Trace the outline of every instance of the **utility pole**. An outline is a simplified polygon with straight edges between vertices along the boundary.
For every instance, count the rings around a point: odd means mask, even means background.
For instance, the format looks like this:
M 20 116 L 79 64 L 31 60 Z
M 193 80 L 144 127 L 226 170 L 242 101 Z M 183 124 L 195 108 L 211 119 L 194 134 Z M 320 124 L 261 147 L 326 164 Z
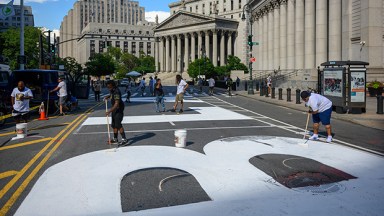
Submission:
M 19 60 L 20 66 L 20 70 L 24 70 L 25 68 L 26 59 L 24 55 L 25 55 L 24 48 L 24 0 L 20 0 L 20 13 L 21 17 L 20 30 L 20 56 L 18 60 Z

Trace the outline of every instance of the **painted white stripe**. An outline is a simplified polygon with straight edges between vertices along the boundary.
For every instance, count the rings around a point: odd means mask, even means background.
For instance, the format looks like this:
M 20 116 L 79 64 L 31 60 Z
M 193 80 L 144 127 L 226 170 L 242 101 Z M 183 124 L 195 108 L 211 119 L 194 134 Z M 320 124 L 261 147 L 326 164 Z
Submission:
M 131 97 L 130 101 L 133 102 L 149 103 L 153 103 L 155 99 L 155 97 L 135 97 L 133 98 Z M 201 103 L 206 103 L 200 99 L 194 98 L 191 96 L 185 96 L 184 98 L 184 102 Z M 174 103 L 175 101 L 175 97 L 164 97 L 164 102 L 171 103 L 171 102 Z
M 136 97 L 134 96 L 138 95 L 138 93 L 134 93 L 130 96 L 132 97 Z
M 238 113 L 234 112 L 218 107 L 191 107 L 189 108 L 200 114 L 193 114 L 171 115 L 164 115 L 152 116 L 154 115 L 146 116 L 125 116 L 122 122 L 124 124 L 152 123 L 171 122 L 169 121 L 176 122 L 203 121 L 207 121 L 230 120 L 252 120 L 252 118 L 246 116 Z M 82 124 L 83 126 L 90 125 L 102 125 L 106 124 L 105 117 L 90 117 Z
M 174 126 L 176 125 L 172 122 L 168 122 L 173 126 Z

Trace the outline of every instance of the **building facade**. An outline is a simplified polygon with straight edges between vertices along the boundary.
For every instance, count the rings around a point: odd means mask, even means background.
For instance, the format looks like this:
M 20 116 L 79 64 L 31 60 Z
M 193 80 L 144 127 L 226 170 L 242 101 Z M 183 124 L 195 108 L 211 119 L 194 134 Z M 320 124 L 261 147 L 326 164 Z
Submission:
M 80 50 L 80 46 L 83 49 L 86 43 L 90 46 L 92 37 L 99 36 L 98 40 L 94 38 L 96 44 L 109 39 L 114 40 L 118 40 L 132 36 L 136 36 L 138 31 L 147 32 L 151 23 L 145 22 L 145 8 L 140 6 L 138 1 L 124 0 L 79 0 L 74 3 L 73 9 L 69 10 L 68 14 L 64 17 L 60 27 L 60 39 L 61 43 L 59 47 L 60 52 L 59 57 L 73 57 L 81 63 L 85 63 L 87 61 L 91 54 L 90 50 Z M 146 37 L 152 33 L 143 36 L 143 40 L 148 41 Z M 131 33 L 131 28 L 135 33 Z M 96 53 L 100 52 L 97 48 Z M 136 40 L 141 37 L 135 37 Z M 135 27 L 139 25 L 143 27 Z M 126 33 L 123 32 L 125 28 Z
M 192 59 L 200 56 L 199 52 L 206 44 L 210 44 L 209 49 L 221 54 L 222 45 L 227 43 L 229 37 L 225 36 L 224 40 L 213 40 L 214 31 L 218 31 L 218 38 L 222 37 L 221 28 L 206 32 L 206 26 L 203 18 L 200 24 L 195 24 L 186 18 L 185 25 L 171 24 L 178 21 L 181 16 L 213 18 L 217 20 L 226 19 L 238 22 L 237 29 L 230 29 L 233 45 L 224 45 L 224 58 L 228 50 L 237 56 L 247 65 L 249 61 L 250 51 L 246 38 L 251 34 L 252 25 L 252 40 L 260 44 L 253 46 L 252 55 L 257 58 L 253 66 L 254 75 L 260 76 L 277 71 L 296 72 L 296 79 L 317 80 L 317 68 L 321 63 L 329 61 L 364 61 L 369 62 L 368 71 L 368 80 L 377 79 L 384 79 L 383 71 L 384 61 L 384 15 L 384 4 L 382 0 L 248 0 L 183 0 L 169 4 L 171 17 L 159 25 L 155 31 L 155 35 L 159 52 L 159 71 L 174 71 L 172 61 L 178 61 L 179 53 L 185 53 L 185 51 L 178 51 L 179 47 L 167 44 L 179 44 L 177 41 L 180 36 L 181 44 L 188 44 L 188 49 L 193 49 L 184 55 L 190 55 Z M 187 67 L 177 67 L 177 71 L 186 71 Z M 195 28 L 192 33 L 186 30 L 188 26 Z M 240 20 L 244 9 L 246 21 Z M 214 63 L 216 59 L 211 52 L 209 56 Z M 188 37 L 188 43 L 182 42 Z M 175 48 L 175 55 L 171 54 Z M 167 62 L 172 62 L 169 67 Z
M 4 20 L 0 19 L 0 32 L 3 32 L 10 28 L 19 28 L 21 24 L 21 10 L 20 5 L 13 5 L 15 11 L 15 15 L 10 17 L 8 17 Z M 30 6 L 25 6 L 24 4 L 24 25 L 27 26 L 34 26 L 34 17 L 32 11 L 32 7 Z M 0 8 L 4 7 L 7 4 L 0 4 Z

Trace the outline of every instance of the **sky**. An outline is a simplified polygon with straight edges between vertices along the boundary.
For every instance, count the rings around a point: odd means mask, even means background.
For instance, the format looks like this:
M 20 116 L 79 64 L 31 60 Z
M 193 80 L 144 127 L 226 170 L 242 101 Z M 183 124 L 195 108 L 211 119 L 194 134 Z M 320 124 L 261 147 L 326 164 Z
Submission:
M 76 0 L 24 0 L 24 5 L 32 7 L 32 11 L 34 15 L 35 23 L 35 27 L 43 27 L 51 30 L 55 30 L 57 36 L 58 32 L 62 20 L 69 10 L 73 8 L 73 5 Z M 178 0 L 136 0 L 139 1 L 140 6 L 145 7 L 146 15 L 146 20 L 150 21 L 154 21 L 157 13 L 159 17 L 159 22 L 165 20 L 169 15 L 169 9 L 168 4 L 172 2 L 176 2 Z M 12 0 L 0 0 L 0 4 L 6 4 Z M 20 0 L 15 0 L 13 4 L 20 5 Z

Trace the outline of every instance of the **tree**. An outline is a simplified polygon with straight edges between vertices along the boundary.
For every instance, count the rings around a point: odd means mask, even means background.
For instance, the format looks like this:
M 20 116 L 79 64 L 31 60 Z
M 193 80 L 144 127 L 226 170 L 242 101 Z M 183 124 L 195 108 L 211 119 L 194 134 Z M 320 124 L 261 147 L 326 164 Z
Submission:
M 214 67 L 212 63 L 209 59 L 210 58 L 200 58 L 202 59 L 197 59 L 188 66 L 188 72 L 189 76 L 193 78 L 197 78 L 199 74 L 200 75 L 205 75 L 206 77 L 210 77 L 214 75 Z
M 229 55 L 227 59 L 227 63 L 228 71 L 235 70 L 242 70 L 246 73 L 248 73 L 248 69 L 247 66 L 240 62 L 242 61 L 236 56 Z
M 141 55 L 139 59 L 139 66 L 133 69 L 139 72 L 150 73 L 155 72 L 155 59 L 151 56 L 149 56 Z
M 88 59 L 90 60 L 85 64 L 87 72 L 90 75 L 97 76 L 99 77 L 105 75 L 109 75 L 114 73 L 116 69 L 116 67 L 115 63 L 113 59 L 110 55 L 106 55 L 98 53 Z
M 84 77 L 84 75 L 88 75 L 88 71 L 83 69 L 82 65 L 77 62 L 74 58 L 70 57 L 67 57 L 63 59 L 58 59 L 58 63 L 64 65 L 64 67 L 68 75 L 70 80 L 69 80 L 71 84 L 70 89 L 72 92 L 73 94 L 76 84 L 79 83 Z
M 214 68 L 215 75 L 220 76 L 229 76 L 230 74 L 230 69 L 229 71 L 228 66 L 219 66 Z
M 0 52 L 5 58 L 9 59 L 9 64 L 12 70 L 18 69 L 17 58 L 20 53 L 20 28 L 11 28 L 6 31 L 0 34 Z M 25 54 L 27 61 L 25 68 L 39 68 L 39 49 L 38 45 L 39 41 L 39 36 L 43 32 L 38 28 L 27 26 L 26 25 L 24 33 L 24 46 Z
M 125 53 L 121 56 L 120 61 L 124 69 L 126 69 L 126 72 L 129 72 L 133 70 L 134 68 L 139 66 L 140 64 L 140 63 L 139 59 L 135 56 L 129 53 Z

